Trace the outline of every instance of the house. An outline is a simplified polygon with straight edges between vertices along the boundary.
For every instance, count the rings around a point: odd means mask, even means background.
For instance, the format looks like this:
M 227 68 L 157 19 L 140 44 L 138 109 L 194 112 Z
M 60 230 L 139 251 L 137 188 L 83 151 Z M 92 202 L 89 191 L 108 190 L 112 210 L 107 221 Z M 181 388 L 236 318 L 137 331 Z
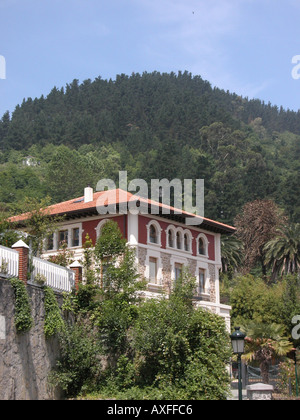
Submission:
M 24 166 L 35 167 L 41 164 L 39 163 L 41 162 L 36 161 L 38 160 L 32 156 L 28 156 L 23 159 L 22 163 Z
M 235 233 L 235 228 L 206 218 L 199 218 L 199 225 L 186 225 L 186 218 L 200 217 L 148 199 L 138 198 L 129 192 L 119 189 L 106 191 L 94 192 L 91 187 L 86 187 L 83 196 L 47 207 L 47 211 L 50 216 L 64 216 L 59 229 L 48 239 L 43 257 L 47 259 L 58 252 L 61 243 L 65 242 L 74 253 L 74 258 L 79 261 L 83 255 L 83 246 L 87 233 L 94 244 L 101 234 L 101 230 L 104 224 L 111 219 L 117 222 L 124 238 L 126 238 L 129 245 L 136 248 L 136 262 L 140 275 L 148 280 L 148 287 L 145 293 L 148 298 L 157 297 L 163 291 L 168 293 L 185 266 L 196 279 L 195 296 L 195 302 L 200 306 L 210 310 L 224 317 L 229 328 L 230 326 L 230 307 L 220 303 L 219 277 L 219 271 L 221 267 L 221 234 L 228 235 Z M 143 204 L 143 210 L 149 207 L 149 211 L 127 211 L 130 203 Z M 99 203 L 105 203 L 109 208 L 115 210 L 105 214 L 99 214 Z M 20 227 L 27 216 L 24 214 L 10 218 Z M 156 206 L 156 214 L 151 214 L 152 205 Z

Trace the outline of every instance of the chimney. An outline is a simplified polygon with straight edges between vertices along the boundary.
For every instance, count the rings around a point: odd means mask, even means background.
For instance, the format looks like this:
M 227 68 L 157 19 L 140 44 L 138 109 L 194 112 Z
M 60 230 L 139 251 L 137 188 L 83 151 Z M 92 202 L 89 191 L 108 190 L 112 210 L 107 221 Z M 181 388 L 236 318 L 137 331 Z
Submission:
M 85 203 L 92 202 L 93 200 L 93 188 L 92 188 L 89 186 L 84 189 L 84 201 Z

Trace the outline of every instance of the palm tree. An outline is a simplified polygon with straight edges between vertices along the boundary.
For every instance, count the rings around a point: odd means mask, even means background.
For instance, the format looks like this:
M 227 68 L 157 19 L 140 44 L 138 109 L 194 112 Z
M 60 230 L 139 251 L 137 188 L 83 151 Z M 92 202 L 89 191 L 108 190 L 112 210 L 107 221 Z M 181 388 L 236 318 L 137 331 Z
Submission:
M 243 358 L 248 361 L 255 360 L 259 362 L 263 382 L 267 384 L 269 383 L 269 367 L 273 358 L 276 356 L 284 356 L 292 350 L 293 345 L 284 334 L 285 327 L 283 325 L 275 324 L 270 324 L 250 322 L 247 326 L 242 328 L 247 332 L 245 351 Z
M 264 248 L 265 252 L 265 262 L 272 270 L 272 280 L 275 280 L 278 275 L 296 274 L 300 272 L 300 224 L 299 223 L 277 229 L 278 235 L 267 243 Z
M 232 272 L 236 270 L 242 263 L 243 257 L 242 250 L 243 252 L 243 247 L 242 242 L 233 236 L 221 236 L 221 248 L 222 272 Z

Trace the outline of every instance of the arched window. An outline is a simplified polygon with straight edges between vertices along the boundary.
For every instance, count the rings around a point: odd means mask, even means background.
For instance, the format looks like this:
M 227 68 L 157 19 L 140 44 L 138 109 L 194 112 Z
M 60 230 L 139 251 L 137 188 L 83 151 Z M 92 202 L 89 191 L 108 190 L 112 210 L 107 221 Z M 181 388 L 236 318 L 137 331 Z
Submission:
M 160 225 L 157 221 L 153 220 L 147 224 L 147 242 L 154 245 L 161 246 L 161 229 Z
M 108 221 L 108 219 L 104 219 L 100 221 L 95 229 L 96 231 L 96 238 L 97 240 L 100 236 L 101 234 L 101 231 L 103 227 Z
M 174 248 L 174 242 L 175 238 L 174 237 L 174 233 L 172 229 L 169 229 L 168 232 L 168 246 L 172 248 Z
M 198 247 L 198 251 L 200 255 L 205 255 L 205 246 L 204 242 L 202 238 L 200 238 L 199 241 Z
M 181 249 L 181 236 L 180 232 L 177 232 L 176 235 L 176 245 L 177 249 Z
M 200 234 L 198 238 L 198 254 L 204 256 L 208 256 L 208 243 L 207 239 L 204 234 Z
M 149 236 L 150 242 L 156 244 L 158 243 L 158 236 L 156 228 L 153 224 L 150 227 Z
M 189 250 L 190 252 L 190 249 L 189 238 L 187 234 L 184 234 L 184 250 L 188 252 Z

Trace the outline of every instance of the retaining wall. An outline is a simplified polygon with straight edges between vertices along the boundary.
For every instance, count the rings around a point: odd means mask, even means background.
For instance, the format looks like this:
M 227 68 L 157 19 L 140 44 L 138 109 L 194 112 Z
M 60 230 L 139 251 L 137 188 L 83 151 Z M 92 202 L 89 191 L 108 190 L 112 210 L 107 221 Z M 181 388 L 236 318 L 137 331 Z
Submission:
M 46 340 L 43 329 L 44 317 L 44 296 L 43 291 L 39 286 L 26 285 L 31 301 L 32 314 L 34 321 L 34 325 L 28 333 L 17 333 L 14 324 L 14 292 L 8 280 L 0 279 L 0 400 L 51 400 L 60 398 L 60 394 L 57 390 L 55 391 L 48 386 L 48 374 L 54 366 L 59 354 L 59 347 L 56 337 Z M 62 299 L 61 295 L 57 295 L 58 299 Z

